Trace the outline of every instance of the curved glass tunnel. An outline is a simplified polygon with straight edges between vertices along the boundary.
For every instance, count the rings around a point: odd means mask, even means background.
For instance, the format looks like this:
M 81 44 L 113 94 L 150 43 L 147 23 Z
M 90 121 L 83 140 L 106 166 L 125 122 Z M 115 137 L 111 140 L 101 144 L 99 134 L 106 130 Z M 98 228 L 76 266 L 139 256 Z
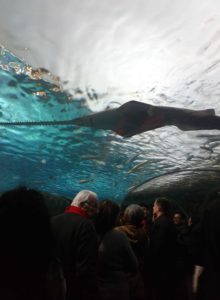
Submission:
M 163 196 L 168 198 L 176 206 L 184 210 L 189 213 L 198 214 L 202 212 L 203 208 L 206 204 L 208 197 L 209 193 L 219 188 L 220 176 L 220 171 L 217 171 L 209 169 L 197 169 L 193 170 L 189 170 L 173 172 L 156 177 L 149 180 L 132 189 L 125 198 L 124 205 L 131 203 L 141 203 L 152 204 L 155 198 Z
M 120 3 L 94 0 L 83 2 L 73 0 L 65 4 L 61 1 L 26 0 L 15 2 L 2 0 L 0 15 L 0 122 L 49 121 L 61 121 L 70 120 L 98 112 L 116 108 L 132 99 L 153 105 L 198 110 L 212 109 L 220 116 L 220 59 L 219 52 L 220 38 L 219 31 L 220 21 L 216 13 L 220 8 L 220 1 L 201 1 L 193 0 L 187 4 L 182 1 L 157 0 L 153 1 L 137 1 L 125 0 Z M 157 192 L 168 195 L 183 207 L 201 201 L 208 190 L 218 184 L 220 153 L 220 130 L 183 131 L 174 126 L 167 126 L 148 131 L 128 138 L 123 138 L 112 131 L 72 125 L 54 126 L 35 126 L 30 124 L 26 126 L 0 127 L 0 163 L 1 169 L 0 192 L 22 185 L 71 199 L 80 189 L 89 189 L 95 191 L 101 199 L 108 198 L 118 202 L 128 199 L 127 194 L 140 195 L 141 189 L 151 195 Z
M 213 190 L 219 189 L 220 175 L 220 171 L 210 170 L 209 169 L 203 170 L 199 169 L 189 170 L 173 172 L 152 178 L 146 182 L 142 183 L 128 192 L 121 204 L 123 208 L 132 203 L 151 205 L 157 197 L 167 197 L 171 202 L 174 209 L 180 209 L 191 215 L 201 215 L 203 209 L 207 203 L 208 196 Z M 55 215 L 62 212 L 72 201 L 70 197 L 65 197 L 48 193 L 44 193 L 45 200 L 51 215 Z

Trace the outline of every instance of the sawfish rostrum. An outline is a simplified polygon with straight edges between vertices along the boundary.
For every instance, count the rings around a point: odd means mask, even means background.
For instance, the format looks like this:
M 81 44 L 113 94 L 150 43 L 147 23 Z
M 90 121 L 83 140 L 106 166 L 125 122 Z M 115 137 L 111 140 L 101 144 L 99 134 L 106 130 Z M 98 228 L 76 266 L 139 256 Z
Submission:
M 198 110 L 194 110 L 161 106 L 154 106 L 149 104 L 136 101 L 129 101 L 118 108 L 112 109 L 71 120 L 57 121 L 38 121 L 4 122 L 0 122 L 0 126 L 25 126 L 48 125 L 73 125 L 89 127 L 98 129 L 111 130 L 124 137 L 129 137 L 147 131 L 166 126 L 176 126 L 181 130 L 185 131 L 194 130 L 205 130 L 220 129 L 220 116 L 216 116 L 214 109 Z

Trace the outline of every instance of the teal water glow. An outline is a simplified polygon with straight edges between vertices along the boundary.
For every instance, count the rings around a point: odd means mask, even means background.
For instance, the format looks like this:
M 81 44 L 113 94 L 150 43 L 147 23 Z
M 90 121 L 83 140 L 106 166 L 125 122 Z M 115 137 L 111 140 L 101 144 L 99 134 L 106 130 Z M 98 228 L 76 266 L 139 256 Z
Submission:
M 133 165 L 129 160 L 129 151 L 133 155 L 132 146 L 128 149 L 122 138 L 110 133 L 99 130 L 95 131 L 88 128 L 79 128 L 75 126 L 43 126 L 31 127 L 24 126 L 9 128 L 0 128 L 0 163 L 3 176 L 0 182 L 0 191 L 6 190 L 17 185 L 24 185 L 53 193 L 72 196 L 74 192 L 84 188 L 96 191 L 103 197 L 108 197 L 118 199 L 122 197 L 137 175 L 133 174 L 125 175 Z M 29 75 L 30 68 L 23 62 L 2 48 L 0 59 L 0 80 L 1 84 L 0 97 L 0 116 L 2 121 L 31 120 L 53 120 L 72 119 L 92 112 L 85 105 L 85 97 L 77 91 L 79 97 L 74 97 L 65 92 L 58 89 L 52 84 L 40 79 L 34 80 Z
M 107 197 L 120 202 L 131 188 L 153 177 L 172 171 L 196 167 L 204 168 L 209 167 L 218 168 L 220 157 L 220 137 L 219 132 L 182 132 L 173 127 L 167 127 L 148 132 L 125 140 L 111 132 L 73 126 L 23 126 L 21 127 L 0 127 L 0 161 L 2 177 L 0 183 L 0 191 L 4 191 L 19 185 L 24 185 L 44 191 L 69 196 L 82 189 L 90 189 L 98 193 L 101 198 Z M 78 88 L 72 89 L 71 93 L 62 89 L 62 84 L 51 74 L 43 70 L 39 73 L 21 60 L 2 47 L 0 51 L 0 121 L 18 121 L 62 120 L 71 119 L 91 113 L 90 107 L 97 108 L 100 103 L 104 103 L 108 98 L 108 105 L 119 106 L 117 100 L 146 99 L 142 93 L 124 95 L 111 93 L 100 94 L 91 89 L 87 89 L 83 91 Z M 153 94 L 153 90 L 148 92 L 148 97 Z M 160 102 L 165 95 L 160 95 Z

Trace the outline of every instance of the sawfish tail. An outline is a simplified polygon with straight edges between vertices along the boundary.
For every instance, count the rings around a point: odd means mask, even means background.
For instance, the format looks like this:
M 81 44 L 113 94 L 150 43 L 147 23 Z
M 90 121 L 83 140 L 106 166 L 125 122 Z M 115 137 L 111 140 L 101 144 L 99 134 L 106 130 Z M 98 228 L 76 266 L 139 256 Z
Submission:
M 220 130 L 220 116 L 210 115 L 205 116 L 201 116 L 197 115 L 199 116 L 188 117 L 184 118 L 181 122 L 180 120 L 174 124 L 172 125 L 175 125 L 180 129 L 184 131 L 197 130 Z
M 13 126 L 46 126 L 63 125 L 74 125 L 74 124 L 72 120 L 68 120 L 58 121 L 54 120 L 56 121 L 26 121 L 8 122 L 0 122 L 0 126 L 6 127 Z

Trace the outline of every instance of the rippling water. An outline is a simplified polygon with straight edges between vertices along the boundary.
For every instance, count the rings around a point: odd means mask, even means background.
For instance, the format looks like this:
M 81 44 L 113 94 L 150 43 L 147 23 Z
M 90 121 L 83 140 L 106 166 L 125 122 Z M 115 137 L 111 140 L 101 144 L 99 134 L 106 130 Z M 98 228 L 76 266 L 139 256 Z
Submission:
M 220 116 L 220 54 L 220 24 L 218 12 L 220 8 L 219 1 L 192 1 L 187 5 L 182 1 L 125 1 L 121 4 L 111 5 L 106 1 L 67 2 L 65 6 L 59 2 L 46 1 L 44 13 L 41 8 L 41 1 L 37 2 L 34 12 L 24 7 L 33 5 L 33 1 L 22 1 L 16 4 L 1 0 L 3 7 L 1 11 L 0 60 L 0 121 L 66 120 L 111 107 L 115 107 L 132 99 L 154 104 L 197 109 L 213 108 Z M 0 163 L 3 176 L 0 182 L 0 192 L 20 184 L 24 184 L 45 191 L 71 196 L 74 192 L 84 188 L 95 190 L 100 196 L 121 200 L 129 189 L 153 177 L 173 171 L 201 168 L 219 169 L 220 155 L 220 131 L 211 131 L 183 132 L 174 127 L 165 127 L 126 139 L 107 131 L 71 126 L 50 126 L 0 128 Z M 15 18 L 6 18 L 10 14 Z

